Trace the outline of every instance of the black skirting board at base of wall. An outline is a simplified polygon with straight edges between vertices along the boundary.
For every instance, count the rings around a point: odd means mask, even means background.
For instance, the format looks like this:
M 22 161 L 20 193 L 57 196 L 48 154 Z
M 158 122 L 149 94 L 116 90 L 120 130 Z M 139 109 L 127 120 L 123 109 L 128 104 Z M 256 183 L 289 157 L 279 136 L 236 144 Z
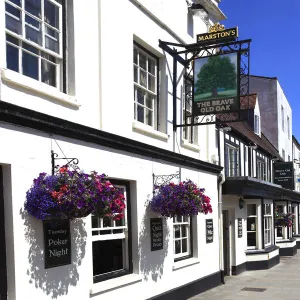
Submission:
M 221 273 L 220 271 L 210 275 L 197 280 L 175 289 L 166 292 L 160 295 L 150 298 L 146 299 L 149 300 L 185 300 L 192 297 L 204 292 L 217 286 L 221 284 Z
M 261 261 L 257 261 L 247 262 L 246 265 L 246 270 L 249 271 L 256 270 L 260 270 L 269 269 L 280 263 L 280 256 L 278 255 L 268 260 Z
M 298 241 L 296 242 L 297 248 L 298 249 L 300 249 L 300 241 Z
M 280 263 L 280 256 L 278 255 L 269 260 L 259 261 L 245 262 L 237 266 L 232 266 L 232 275 L 238 275 L 246 271 L 270 269 L 271 268 Z
M 279 248 L 279 255 L 282 256 L 293 256 L 297 254 L 297 243 L 295 246 L 286 248 Z

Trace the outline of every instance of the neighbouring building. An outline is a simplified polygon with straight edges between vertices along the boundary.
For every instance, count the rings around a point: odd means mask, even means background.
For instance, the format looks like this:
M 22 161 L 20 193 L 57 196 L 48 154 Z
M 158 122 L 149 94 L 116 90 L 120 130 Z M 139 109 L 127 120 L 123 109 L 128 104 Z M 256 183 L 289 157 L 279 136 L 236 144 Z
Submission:
M 269 140 L 279 152 L 284 161 L 291 161 L 292 157 L 292 111 L 290 105 L 278 80 L 276 77 L 252 76 L 250 78 L 250 93 L 257 93 L 261 112 L 261 125 L 262 131 Z
M 275 226 L 276 209 L 285 212 L 291 212 L 292 206 L 296 215 L 294 222 L 298 224 L 298 208 L 300 200 L 300 194 L 272 183 L 274 162 L 283 160 L 275 146 L 267 138 L 263 130 L 264 117 L 265 113 L 259 100 L 259 94 L 251 94 L 249 98 L 249 111 L 243 113 L 249 116 L 248 122 L 231 123 L 217 128 L 219 137 L 218 139 L 220 163 L 224 168 L 225 181 L 222 186 L 223 244 L 224 269 L 225 275 L 237 275 L 246 270 L 253 270 L 268 269 L 279 263 L 279 256 L 284 255 L 294 255 L 297 251 L 296 241 L 293 237 L 292 228 Z M 298 228 L 294 227 L 298 234 Z
M 293 149 L 292 147 L 293 153 L 294 170 L 295 182 L 295 190 L 299 192 L 300 192 L 300 154 L 300 145 L 298 141 L 294 135 L 293 136 L 292 138 L 293 142 Z
M 196 34 L 207 32 L 209 25 L 226 18 L 214 0 L 194 1 L 203 5 L 202 13 L 191 14 L 185 0 L 165 1 L 127 0 L 107 1 L 88 1 L 54 0 L 7 0 L 1 2 L 0 43 L 0 248 L 0 300 L 47 299 L 121 299 L 180 299 L 191 296 L 221 283 L 221 269 L 219 251 L 218 181 L 222 167 L 212 163 L 217 157 L 214 125 L 172 131 L 172 77 L 171 60 L 158 45 L 159 39 L 177 43 L 195 43 Z M 43 224 L 23 211 L 26 192 L 40 172 L 51 172 L 51 150 L 63 157 L 78 158 L 81 169 L 107 174 L 113 183 L 122 188 L 127 202 L 126 215 L 123 226 L 117 223 L 104 224 L 101 220 L 91 216 L 71 222 L 71 264 L 45 270 L 45 257 Z M 163 250 L 151 251 L 150 219 L 160 217 L 145 207 L 153 192 L 153 177 L 160 175 L 170 175 L 180 173 L 180 180 L 190 179 L 205 189 L 212 201 L 213 214 L 185 218 L 163 219 Z M 259 153 L 249 151 L 249 157 L 258 157 L 265 165 L 265 171 L 253 171 L 260 176 L 270 176 L 268 168 L 271 158 L 267 150 L 272 146 L 262 146 Z M 183 76 L 177 76 L 178 120 L 182 118 L 183 110 L 190 114 L 190 108 L 184 106 Z M 213 242 L 207 244 L 205 223 L 208 218 L 213 221 Z M 258 216 L 262 199 L 254 199 L 251 207 Z M 244 231 L 243 240 L 246 244 L 246 220 L 245 209 L 235 214 L 244 218 Z M 237 266 L 247 260 L 242 249 L 242 259 L 236 258 L 233 265 Z M 263 205 L 272 205 L 272 197 L 267 193 Z M 257 240 L 262 236 L 262 226 L 259 222 Z M 227 169 L 236 173 L 235 168 L 226 164 Z M 233 204 L 238 204 L 238 196 L 234 196 Z M 276 260 L 278 251 L 274 249 L 273 253 Z M 246 167 L 242 163 L 241 176 Z M 238 157 L 234 153 L 229 157 Z

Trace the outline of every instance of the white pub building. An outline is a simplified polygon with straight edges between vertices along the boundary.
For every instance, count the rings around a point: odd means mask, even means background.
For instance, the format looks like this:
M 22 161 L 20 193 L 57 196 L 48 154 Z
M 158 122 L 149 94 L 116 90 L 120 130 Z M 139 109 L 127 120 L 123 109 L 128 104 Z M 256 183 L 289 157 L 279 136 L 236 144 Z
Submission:
M 221 284 L 220 240 L 218 206 L 218 180 L 222 167 L 213 163 L 217 157 L 214 126 L 191 127 L 173 132 L 172 120 L 172 81 L 177 80 L 177 121 L 181 120 L 184 110 L 189 110 L 183 104 L 184 95 L 183 80 L 179 69 L 178 78 L 172 78 L 172 61 L 158 45 L 159 39 L 177 43 L 195 43 L 196 34 L 207 32 L 209 25 L 226 18 L 215 0 L 196 0 L 193 4 L 202 4 L 195 10 L 189 8 L 192 4 L 183 0 L 161 1 L 132 0 L 94 1 L 48 0 L 5 0 L 0 3 L 0 293 L 0 300 L 87 299 L 137 299 L 184 299 Z M 61 158 L 77 158 L 81 169 L 87 172 L 94 171 L 107 174 L 112 182 L 122 189 L 126 202 L 125 220 L 122 227 L 116 221 L 108 225 L 92 216 L 70 222 L 70 262 L 60 266 L 45 268 L 46 247 L 67 243 L 64 239 L 57 239 L 52 230 L 43 228 L 43 222 L 32 217 L 24 211 L 26 193 L 40 172 L 51 174 L 51 150 Z M 163 244 L 161 250 L 151 251 L 151 218 L 161 218 L 158 214 L 149 211 L 145 206 L 153 194 L 153 181 L 157 176 L 179 174 L 175 181 L 190 179 L 200 186 L 211 199 L 213 214 L 162 220 Z M 51 250 L 51 256 L 60 257 L 68 256 L 69 252 Z M 210 218 L 210 244 L 206 238 L 206 220 Z

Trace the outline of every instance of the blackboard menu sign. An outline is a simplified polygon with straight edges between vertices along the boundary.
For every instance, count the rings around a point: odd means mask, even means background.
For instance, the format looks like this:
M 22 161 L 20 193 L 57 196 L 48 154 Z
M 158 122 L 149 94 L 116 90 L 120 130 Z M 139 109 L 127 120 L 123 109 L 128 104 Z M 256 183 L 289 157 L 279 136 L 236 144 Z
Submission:
M 206 243 L 212 243 L 213 241 L 213 219 L 206 219 Z
M 284 188 L 289 189 L 294 189 L 294 169 L 293 162 L 277 162 L 275 163 L 274 164 L 274 183 L 280 185 Z
M 151 240 L 151 251 L 154 251 L 163 249 L 163 229 L 162 218 L 151 218 L 150 221 Z
M 69 220 L 48 220 L 43 222 L 44 226 L 44 238 L 45 260 L 45 268 L 51 268 L 64 265 L 71 264 L 71 246 L 70 229 L 70 225 Z
M 238 238 L 241 238 L 243 235 L 243 225 L 242 218 L 238 218 Z

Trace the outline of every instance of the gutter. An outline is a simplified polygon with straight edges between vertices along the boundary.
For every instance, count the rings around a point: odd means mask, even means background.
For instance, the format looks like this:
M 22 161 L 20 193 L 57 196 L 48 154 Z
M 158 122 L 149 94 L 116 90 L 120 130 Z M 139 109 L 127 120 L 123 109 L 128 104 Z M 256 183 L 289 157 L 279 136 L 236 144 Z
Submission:
M 225 176 L 222 174 L 220 174 L 218 178 L 218 209 L 219 235 L 219 268 L 221 272 L 221 283 L 224 284 L 225 284 L 224 273 L 224 263 L 223 244 L 223 223 L 222 204 L 222 186 L 225 181 Z

